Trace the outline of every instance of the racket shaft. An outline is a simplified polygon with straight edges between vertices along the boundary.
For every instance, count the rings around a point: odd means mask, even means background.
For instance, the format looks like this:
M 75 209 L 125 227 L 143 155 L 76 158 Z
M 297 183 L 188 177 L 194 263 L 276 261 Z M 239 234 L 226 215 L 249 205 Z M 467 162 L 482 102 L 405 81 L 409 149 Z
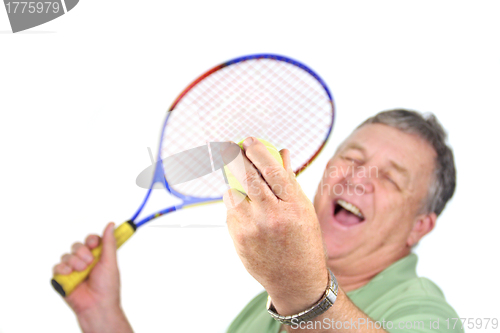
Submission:
M 74 271 L 67 275 L 55 274 L 52 280 L 52 284 L 56 291 L 60 293 L 64 297 L 68 295 L 82 282 L 86 279 L 100 258 L 102 248 L 102 244 L 91 251 L 94 258 L 93 262 L 83 271 Z M 134 234 L 135 230 L 134 226 L 127 221 L 117 227 L 114 231 L 114 235 L 116 239 L 116 246 L 118 248 Z

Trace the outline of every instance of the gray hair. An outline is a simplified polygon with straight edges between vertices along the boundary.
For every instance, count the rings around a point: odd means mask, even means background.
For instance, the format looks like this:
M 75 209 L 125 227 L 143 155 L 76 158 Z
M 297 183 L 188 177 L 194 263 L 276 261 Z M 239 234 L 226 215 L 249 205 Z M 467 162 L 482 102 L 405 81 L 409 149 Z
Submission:
M 453 195 L 456 187 L 456 172 L 452 150 L 447 144 L 447 134 L 435 116 L 432 114 L 423 115 L 415 111 L 403 109 L 396 109 L 381 112 L 363 122 L 358 128 L 368 124 L 384 124 L 398 129 L 409 134 L 416 134 L 428 142 L 434 149 L 437 155 L 435 162 L 434 173 L 422 208 L 425 213 L 435 212 L 439 217 L 446 204 Z

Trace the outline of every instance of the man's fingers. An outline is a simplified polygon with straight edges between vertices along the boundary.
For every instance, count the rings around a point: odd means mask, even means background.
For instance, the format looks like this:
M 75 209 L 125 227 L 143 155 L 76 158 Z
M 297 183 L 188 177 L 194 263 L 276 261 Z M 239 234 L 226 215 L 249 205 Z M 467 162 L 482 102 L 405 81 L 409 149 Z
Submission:
M 114 223 L 110 222 L 106 227 L 103 234 L 102 241 L 102 249 L 101 260 L 106 264 L 110 264 L 116 266 L 116 240 L 114 236 Z
M 293 168 L 292 170 L 291 162 L 290 151 L 287 149 L 283 149 L 279 152 L 282 158 L 283 162 L 283 166 L 287 172 L 295 177 L 295 174 Z
M 99 236 L 93 234 L 88 236 L 87 237 L 85 241 L 85 245 L 91 249 L 93 249 L 99 246 L 101 240 Z
M 292 187 L 288 173 L 280 162 L 275 159 L 264 144 L 258 140 L 253 138 L 247 138 L 243 143 L 245 154 L 260 172 L 263 178 L 276 197 L 286 201 L 289 197 Z
M 255 167 L 244 154 L 240 154 L 226 165 L 229 170 L 240 183 L 247 194 L 251 201 L 260 202 L 271 196 L 275 198 L 275 196 L 270 189 Z M 226 155 L 227 151 L 222 154 Z M 231 147 L 230 149 L 235 149 Z
M 81 243 L 74 243 L 72 247 L 72 253 L 86 263 L 89 264 L 93 261 L 94 258 L 89 248 Z
M 232 209 L 236 207 L 241 204 L 248 205 L 247 196 L 235 189 L 231 189 L 227 191 L 226 191 L 223 196 L 223 201 L 227 209 Z
M 71 267 L 69 266 L 65 263 L 60 263 L 56 265 L 55 265 L 53 269 L 54 274 L 58 274 L 65 275 L 70 274 L 72 271 Z
M 61 262 L 65 264 L 71 268 L 72 270 L 81 271 L 85 270 L 87 268 L 88 264 L 74 254 L 64 254 L 61 259 Z

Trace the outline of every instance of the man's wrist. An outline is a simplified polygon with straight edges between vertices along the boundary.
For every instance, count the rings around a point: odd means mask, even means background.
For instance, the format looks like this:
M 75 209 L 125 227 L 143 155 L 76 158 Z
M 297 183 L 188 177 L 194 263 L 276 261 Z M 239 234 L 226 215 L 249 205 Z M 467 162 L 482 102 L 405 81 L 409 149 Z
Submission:
M 292 315 L 282 315 L 276 312 L 276 309 L 272 303 L 272 298 L 268 296 L 267 309 L 270 315 L 275 319 L 286 325 L 292 325 L 296 321 L 301 322 L 308 321 L 317 317 L 321 315 L 327 311 L 335 302 L 337 297 L 338 291 L 338 285 L 335 277 L 332 272 L 328 269 L 329 277 L 329 282 L 325 291 L 321 299 L 312 306 L 304 310 Z
M 116 332 L 133 333 L 132 329 L 123 311 L 120 307 L 109 307 L 101 309 L 90 309 L 76 315 L 81 328 L 84 333 Z
M 274 307 L 279 314 L 284 316 L 296 314 L 309 308 L 318 302 L 325 294 L 325 287 L 327 287 L 329 282 L 329 274 L 327 269 L 325 268 L 324 274 L 318 275 L 322 278 L 309 281 L 308 285 L 304 284 L 304 288 L 290 289 L 292 288 L 285 289 L 281 288 L 278 290 L 268 290 L 268 293 L 271 298 Z

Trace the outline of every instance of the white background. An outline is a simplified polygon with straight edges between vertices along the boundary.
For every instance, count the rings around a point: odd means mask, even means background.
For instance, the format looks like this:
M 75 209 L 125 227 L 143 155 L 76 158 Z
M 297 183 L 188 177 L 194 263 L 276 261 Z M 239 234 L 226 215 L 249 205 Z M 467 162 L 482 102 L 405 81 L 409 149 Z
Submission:
M 11 34 L 6 12 L 0 8 L 0 87 L 1 199 L 0 266 L 0 332 L 77 332 L 75 317 L 49 284 L 52 267 L 73 242 L 92 232 L 101 232 L 107 221 L 121 222 L 131 217 L 146 191 L 135 186 L 135 176 L 150 164 L 147 147 L 156 149 L 160 128 L 168 106 L 187 84 L 210 67 L 236 56 L 261 52 L 279 53 L 298 59 L 316 70 L 328 82 L 336 101 L 337 115 L 333 135 L 325 151 L 299 179 L 312 200 L 322 169 L 337 146 L 362 120 L 381 110 L 398 107 L 434 112 L 445 126 L 456 157 L 458 184 L 456 194 L 438 221 L 437 228 L 416 248 L 420 259 L 417 273 L 436 281 L 461 317 L 500 317 L 498 271 L 498 197 L 500 82 L 500 7 L 497 1 L 456 2 L 432 1 L 335 2 L 331 1 L 82 1 L 65 16 L 21 34 Z M 145 227 L 119 251 L 124 308 L 136 332 L 222 332 L 247 302 L 263 288 L 245 272 L 233 248 L 225 225 L 225 209 L 222 203 L 181 211 L 155 221 L 153 225 L 221 224 L 216 228 L 175 228 Z

